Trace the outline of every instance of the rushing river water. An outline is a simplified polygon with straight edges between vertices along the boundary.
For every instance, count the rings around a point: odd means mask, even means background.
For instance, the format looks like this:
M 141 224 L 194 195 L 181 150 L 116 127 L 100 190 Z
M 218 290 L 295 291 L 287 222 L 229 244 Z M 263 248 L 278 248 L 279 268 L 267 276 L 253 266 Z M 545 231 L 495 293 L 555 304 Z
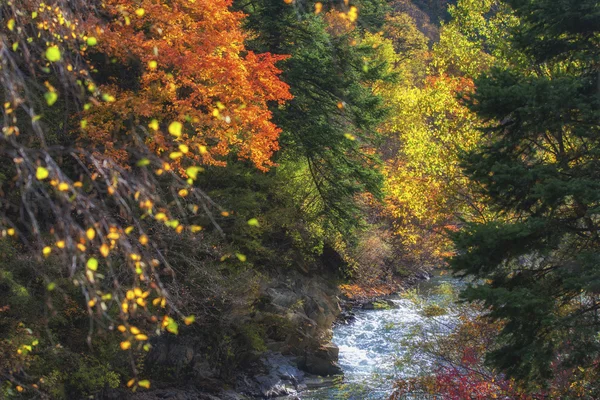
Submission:
M 411 349 L 405 346 L 405 340 L 415 333 L 413 328 L 431 323 L 422 313 L 424 305 L 442 301 L 439 289 L 450 286 L 456 288 L 461 282 L 447 275 L 435 277 L 418 285 L 417 290 L 418 300 L 399 297 L 392 300 L 399 308 L 379 310 L 356 310 L 356 320 L 350 324 L 337 326 L 334 330 L 333 341 L 340 349 L 339 363 L 344 371 L 344 377 L 341 382 L 332 387 L 304 392 L 299 395 L 302 400 L 330 400 L 337 399 L 360 400 L 366 399 L 373 400 L 386 399 L 392 393 L 394 379 L 400 376 L 409 376 L 416 373 L 411 366 L 401 362 L 401 358 Z M 454 321 L 452 314 L 441 317 L 445 326 L 452 326 Z

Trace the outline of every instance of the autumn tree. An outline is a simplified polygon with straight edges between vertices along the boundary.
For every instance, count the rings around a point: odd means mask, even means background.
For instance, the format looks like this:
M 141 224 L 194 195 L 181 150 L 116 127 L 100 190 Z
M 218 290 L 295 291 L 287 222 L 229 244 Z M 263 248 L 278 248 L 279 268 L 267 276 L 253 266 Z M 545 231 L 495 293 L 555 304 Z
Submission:
M 440 40 L 429 49 L 425 36 L 417 30 L 415 24 L 408 15 L 401 13 L 388 18 L 384 30 L 384 36 L 372 39 L 375 44 L 391 40 L 396 54 L 388 52 L 401 79 L 398 84 L 379 85 L 378 89 L 394 111 L 383 126 L 387 137 L 382 153 L 386 155 L 386 207 L 384 211 L 394 219 L 394 228 L 401 243 L 407 250 L 406 263 L 438 263 L 453 249 L 445 231 L 455 229 L 464 215 L 484 218 L 485 207 L 474 195 L 472 185 L 459 167 L 459 157 L 462 152 L 476 148 L 480 140 L 479 126 L 483 123 L 467 106 L 461 98 L 470 96 L 475 89 L 473 79 L 496 63 L 503 63 L 506 45 L 501 39 L 505 28 L 516 21 L 506 9 L 495 2 L 484 0 L 463 0 L 448 8 L 452 19 L 440 27 Z
M 23 373 L 32 362 L 31 352 L 56 340 L 42 334 L 60 310 L 68 310 L 90 325 L 75 342 L 92 344 L 95 331 L 116 331 L 115 347 L 123 349 L 135 374 L 128 387 L 149 387 L 148 379 L 137 376 L 134 354 L 150 348 L 149 337 L 155 331 L 179 332 L 178 318 L 191 325 L 195 317 L 182 314 L 163 280 L 174 272 L 168 238 L 179 237 L 181 242 L 191 240 L 201 230 L 200 221 L 214 222 L 213 215 L 223 211 L 194 184 L 206 164 L 222 165 L 230 151 L 264 171 L 272 165 L 271 156 L 278 147 L 279 130 L 272 122 L 268 105 L 290 99 L 287 85 L 279 80 L 275 62 L 285 57 L 251 52 L 244 47 L 245 36 L 241 29 L 242 13 L 230 11 L 228 1 L 55 1 L 48 4 L 24 0 L 0 3 L 0 93 L 3 119 L 0 140 L 0 231 L 8 251 L 3 251 L 0 285 L 12 294 L 0 306 L 0 329 L 7 339 L 2 342 L 1 375 L 13 383 L 6 390 L 51 390 L 34 380 L 49 373 L 39 368 L 37 376 Z M 94 384 L 118 383 L 119 377 L 100 365 L 96 371 L 106 371 Z M 19 314 L 22 304 L 29 304 L 28 313 Z M 24 293 L 28 302 L 20 302 L 18 293 Z

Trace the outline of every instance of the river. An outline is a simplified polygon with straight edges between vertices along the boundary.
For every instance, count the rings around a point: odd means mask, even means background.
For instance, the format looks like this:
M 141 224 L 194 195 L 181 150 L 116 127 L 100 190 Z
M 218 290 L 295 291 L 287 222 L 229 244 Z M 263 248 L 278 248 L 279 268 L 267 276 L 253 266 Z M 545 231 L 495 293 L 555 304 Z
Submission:
M 332 387 L 303 392 L 299 395 L 302 400 L 332 400 L 336 399 L 355 400 L 374 400 L 387 399 L 392 392 L 394 380 L 399 377 L 406 377 L 419 373 L 426 373 L 428 362 L 425 355 L 415 354 L 414 348 L 410 347 L 410 339 L 415 337 L 416 328 L 424 328 L 430 334 L 444 334 L 439 327 L 440 320 L 446 332 L 454 325 L 454 316 L 450 314 L 435 318 L 437 322 L 434 326 L 431 318 L 423 317 L 423 309 L 434 304 L 448 304 L 453 298 L 447 294 L 449 289 L 455 289 L 462 285 L 460 281 L 445 274 L 422 282 L 408 295 L 391 297 L 398 308 L 377 310 L 356 310 L 356 320 L 349 324 L 335 327 L 332 341 L 340 348 L 339 363 L 344 371 L 344 379 Z M 410 354 L 413 360 L 418 359 L 418 367 L 402 359 Z

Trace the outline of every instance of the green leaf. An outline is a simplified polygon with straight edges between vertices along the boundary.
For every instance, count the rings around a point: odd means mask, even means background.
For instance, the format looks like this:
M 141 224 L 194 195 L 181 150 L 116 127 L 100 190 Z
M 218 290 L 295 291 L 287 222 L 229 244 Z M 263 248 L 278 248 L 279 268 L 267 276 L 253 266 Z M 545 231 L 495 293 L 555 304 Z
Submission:
M 52 46 L 48 47 L 45 54 L 47 59 L 51 62 L 56 62 L 61 60 L 61 52 L 57 45 Z
M 138 167 L 142 167 L 146 166 L 150 164 L 150 160 L 146 158 L 139 160 L 136 164 Z
M 178 325 L 176 321 L 169 317 L 168 319 L 168 323 L 166 327 L 167 331 L 173 334 L 177 335 L 178 333 Z
M 142 380 L 138 382 L 138 384 L 139 386 L 147 389 L 150 388 L 150 381 L 148 380 Z
M 49 91 L 44 94 L 45 99 L 46 99 L 48 105 L 51 106 L 55 104 L 58 98 L 58 94 L 57 93 L 53 91 Z
M 236 253 L 236 257 L 242 262 L 244 262 L 248 259 L 247 258 L 244 254 L 238 253 Z
M 247 221 L 247 224 L 250 226 L 257 227 L 261 226 L 256 218 L 251 218 L 251 219 Z
M 88 37 L 86 42 L 88 46 L 93 47 L 91 46 L 96 46 L 98 42 L 96 38 L 94 37 Z
M 98 260 L 95 258 L 90 258 L 87 262 L 86 267 L 87 265 L 87 268 L 93 271 L 96 271 L 98 268 Z

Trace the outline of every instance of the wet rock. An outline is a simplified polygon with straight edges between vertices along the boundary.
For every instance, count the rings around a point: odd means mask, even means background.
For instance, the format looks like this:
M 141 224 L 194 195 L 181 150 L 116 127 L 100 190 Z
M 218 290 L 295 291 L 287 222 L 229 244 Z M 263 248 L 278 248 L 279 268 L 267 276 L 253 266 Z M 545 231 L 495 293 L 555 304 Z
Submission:
M 300 365 L 303 370 L 309 373 L 317 375 L 325 376 L 340 375 L 344 373 L 338 363 L 339 349 L 334 344 L 320 346 L 316 351 L 306 354 Z
M 318 389 L 327 387 L 331 387 L 341 382 L 341 377 L 339 376 L 330 377 L 312 376 L 308 376 L 305 380 L 305 384 L 308 389 Z
M 389 309 L 394 309 L 399 307 L 396 303 L 389 299 L 376 299 L 378 300 L 369 301 L 362 304 L 362 308 L 366 310 Z
M 340 313 L 336 322 L 342 324 L 348 324 L 353 322 L 356 320 L 356 316 L 354 312 L 350 310 L 345 310 Z
M 296 366 L 297 362 L 296 358 L 283 355 L 279 353 L 267 352 L 261 358 L 263 373 L 250 377 L 246 376 L 243 380 L 238 379 L 238 384 L 235 386 L 237 391 L 259 398 L 281 398 L 281 397 L 293 399 L 298 392 L 307 388 L 303 383 L 306 374 Z
M 422 280 L 428 280 L 431 278 L 431 274 L 429 272 L 425 271 L 421 271 L 417 273 L 416 272 L 415 276 L 417 279 Z

